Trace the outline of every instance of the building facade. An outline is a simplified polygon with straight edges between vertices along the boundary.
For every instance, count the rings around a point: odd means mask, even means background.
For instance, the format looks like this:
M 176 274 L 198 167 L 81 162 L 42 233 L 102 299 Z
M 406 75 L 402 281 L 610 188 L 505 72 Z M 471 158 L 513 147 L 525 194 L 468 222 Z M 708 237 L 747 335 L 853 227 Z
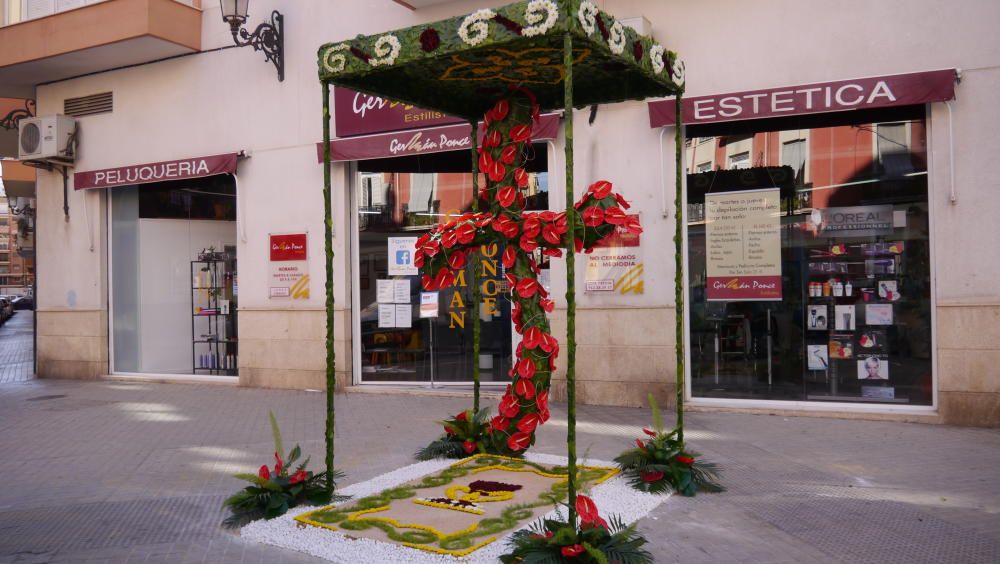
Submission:
M 578 285 L 579 401 L 641 407 L 650 392 L 670 402 L 675 380 L 675 321 L 680 314 L 685 333 L 686 403 L 693 408 L 820 414 L 992 426 L 1000 424 L 1000 290 L 1000 269 L 989 244 L 1000 237 L 1000 192 L 990 166 L 998 120 L 990 105 L 1000 82 L 1000 44 L 992 29 L 1000 10 L 992 1 L 965 2 L 944 12 L 930 0 L 823 3 L 772 0 L 756 3 L 607 0 L 600 6 L 679 53 L 686 64 L 683 204 L 674 206 L 674 132 L 669 101 L 633 102 L 576 110 L 576 193 L 605 178 L 630 200 L 645 229 L 639 240 L 618 239 L 586 256 Z M 236 47 L 214 1 L 106 0 L 0 27 L 0 62 L 0 96 L 36 98 L 38 115 L 75 114 L 78 134 L 65 199 L 60 169 L 38 170 L 38 372 L 43 378 L 145 377 L 233 381 L 245 386 L 316 389 L 324 386 L 325 334 L 320 94 L 315 49 L 326 42 L 433 21 L 503 2 L 344 2 L 257 0 L 251 3 L 250 30 L 276 9 L 284 16 L 284 81 L 260 53 Z M 433 112 L 336 88 L 334 108 L 334 272 L 336 368 L 340 386 L 466 386 L 475 362 L 488 385 L 504 386 L 515 340 L 496 247 L 449 289 L 424 296 L 406 251 L 423 231 L 472 205 L 468 126 Z M 564 210 L 560 115 L 552 114 L 537 123 L 530 165 L 530 208 Z M 545 281 L 556 300 L 553 334 L 565 335 L 565 271 L 559 258 L 543 263 Z M 685 309 L 674 304 L 674 220 L 685 213 Z M 484 337 L 481 355 L 471 358 L 471 317 L 480 316 Z M 471 270 L 475 267 L 482 300 L 472 303 Z M 78 73 L 65 70 L 83 57 Z

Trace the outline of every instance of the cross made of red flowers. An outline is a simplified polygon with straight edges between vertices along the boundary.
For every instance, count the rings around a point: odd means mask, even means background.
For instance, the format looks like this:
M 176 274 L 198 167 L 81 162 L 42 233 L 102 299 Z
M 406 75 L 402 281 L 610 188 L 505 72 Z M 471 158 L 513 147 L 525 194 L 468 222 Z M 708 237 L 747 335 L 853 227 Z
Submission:
M 501 260 L 511 292 L 513 322 L 522 339 L 516 350 L 517 359 L 509 374 L 512 379 L 487 430 L 492 447 L 500 454 L 517 454 L 533 444 L 535 428 L 549 419 L 548 399 L 551 376 L 559 349 L 558 341 L 551 333 L 547 314 L 553 311 L 554 303 L 538 280 L 539 267 L 534 257 L 535 250 L 551 257 L 560 257 L 571 241 L 576 252 L 589 251 L 598 242 L 618 231 L 642 233 L 638 219 L 625 213 L 630 206 L 619 194 L 613 193 L 611 182 L 595 182 L 575 205 L 576 229 L 570 240 L 566 212 L 524 212 L 525 192 L 530 180 L 524 164 L 531 141 L 532 123 L 538 119 L 539 109 L 534 94 L 519 86 L 498 102 L 484 116 L 485 134 L 479 151 L 478 170 L 486 176 L 486 184 L 479 194 L 480 201 L 488 205 L 488 212 L 467 214 L 433 229 L 418 240 L 414 261 L 422 274 L 422 286 L 429 291 L 448 288 L 456 281 L 456 271 L 465 268 L 471 254 L 480 247 L 496 244 L 503 248 Z

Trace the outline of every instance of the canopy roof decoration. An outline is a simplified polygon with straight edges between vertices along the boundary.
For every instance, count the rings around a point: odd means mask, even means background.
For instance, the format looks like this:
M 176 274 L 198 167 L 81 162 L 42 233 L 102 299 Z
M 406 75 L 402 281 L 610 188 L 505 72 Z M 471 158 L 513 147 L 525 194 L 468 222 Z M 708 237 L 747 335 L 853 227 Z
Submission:
M 319 50 L 319 76 L 322 81 L 471 119 L 480 118 L 512 84 L 524 86 L 534 92 L 542 111 L 564 108 L 563 36 L 567 31 L 573 35 L 573 107 L 681 94 L 684 82 L 683 66 L 676 54 L 596 8 L 593 2 L 576 0 L 530 0 L 404 29 L 325 44 Z
M 485 194 L 501 200 L 498 184 L 513 183 L 514 168 L 500 166 L 494 158 L 501 148 L 525 141 L 513 131 L 527 125 L 511 127 L 503 117 L 515 111 L 517 92 L 527 93 L 534 120 L 540 111 L 564 110 L 566 212 L 553 220 L 562 222 L 560 241 L 566 251 L 567 293 L 566 379 L 569 523 L 576 523 L 576 492 L 575 395 L 575 245 L 589 227 L 574 204 L 572 118 L 571 108 L 652 97 L 681 96 L 684 89 L 684 66 L 677 56 L 651 38 L 642 36 L 585 0 L 530 0 L 404 29 L 325 44 L 318 51 L 319 78 L 323 89 L 324 149 L 324 202 L 326 217 L 327 393 L 327 468 L 333 467 L 334 408 L 333 404 L 334 368 L 330 121 L 329 98 L 331 84 L 465 118 L 474 124 L 486 113 L 488 127 L 499 128 L 497 142 L 483 148 L 477 160 L 476 136 L 472 136 L 471 171 L 490 170 Z M 598 182 L 577 206 L 613 208 L 624 216 L 606 182 Z M 677 325 L 677 393 L 680 401 L 683 388 L 683 330 Z M 471 214 L 458 221 L 507 221 L 503 212 L 492 202 L 490 214 Z M 677 166 L 675 203 L 680 210 L 681 140 L 679 126 L 675 132 Z M 479 412 L 478 362 L 473 364 L 474 416 Z M 676 276 L 677 309 L 682 312 L 682 265 L 678 261 Z M 479 354 L 478 316 L 474 316 L 473 359 Z M 682 403 L 678 401 L 678 432 L 682 441 Z M 473 174 L 473 195 L 479 195 L 478 174 Z M 680 261 L 680 231 L 675 232 L 676 254 Z M 473 277 L 473 303 L 478 303 L 478 287 Z M 478 212 L 480 196 L 473 197 L 472 212 Z M 676 214 L 676 230 L 681 228 L 681 214 Z

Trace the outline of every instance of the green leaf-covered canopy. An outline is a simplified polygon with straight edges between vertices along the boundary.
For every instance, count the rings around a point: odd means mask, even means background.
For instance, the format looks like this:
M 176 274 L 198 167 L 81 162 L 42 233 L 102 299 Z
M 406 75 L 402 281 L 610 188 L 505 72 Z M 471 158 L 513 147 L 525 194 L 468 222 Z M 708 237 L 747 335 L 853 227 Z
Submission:
M 471 119 L 480 117 L 512 85 L 522 85 L 535 92 L 542 110 L 562 109 L 565 71 L 563 60 L 563 37 L 567 32 L 573 35 L 573 106 L 578 106 L 681 94 L 683 90 L 683 66 L 677 55 L 597 9 L 593 2 L 582 0 L 529 0 L 436 22 L 385 33 L 325 44 L 319 50 L 319 74 L 322 81 Z

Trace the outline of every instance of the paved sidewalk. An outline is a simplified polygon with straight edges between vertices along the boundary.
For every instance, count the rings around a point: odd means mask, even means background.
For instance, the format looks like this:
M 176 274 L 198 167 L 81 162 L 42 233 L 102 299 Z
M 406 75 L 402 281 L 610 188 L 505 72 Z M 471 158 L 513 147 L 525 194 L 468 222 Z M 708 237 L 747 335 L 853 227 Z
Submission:
M 29 310 L 17 310 L 13 316 L 0 326 L 0 384 L 27 381 L 34 377 L 33 356 L 33 312 Z
M 272 459 L 266 409 L 276 412 L 288 445 L 298 440 L 317 462 L 322 459 L 323 394 L 209 386 L 34 380 L 0 386 L 0 562 L 318 562 L 302 554 L 251 544 L 220 528 L 222 499 L 241 486 L 229 473 L 253 470 Z M 1000 431 L 876 422 L 727 414 L 691 414 L 688 438 L 705 456 L 720 463 L 728 493 L 670 499 L 640 525 L 659 562 L 749 562 L 1000 563 Z M 353 394 L 338 396 L 338 467 L 347 472 L 346 485 L 408 464 L 414 448 L 440 432 L 433 420 L 467 407 L 465 399 L 387 395 Z M 630 444 L 648 418 L 644 410 L 585 406 L 580 409 L 580 452 L 608 459 Z M 540 430 L 537 451 L 561 455 L 566 423 L 562 406 L 555 406 L 552 420 Z

